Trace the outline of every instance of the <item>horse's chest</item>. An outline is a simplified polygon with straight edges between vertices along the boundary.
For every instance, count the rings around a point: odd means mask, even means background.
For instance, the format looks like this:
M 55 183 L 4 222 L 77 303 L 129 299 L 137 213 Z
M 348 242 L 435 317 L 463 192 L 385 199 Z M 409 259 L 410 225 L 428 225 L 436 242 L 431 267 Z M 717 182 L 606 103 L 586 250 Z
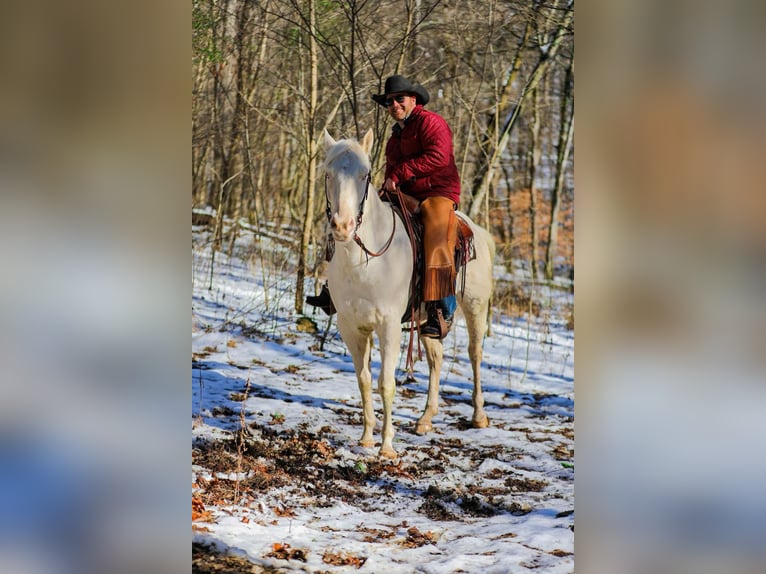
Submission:
M 406 297 L 406 288 L 402 290 L 395 286 L 396 280 L 392 285 L 392 273 L 371 274 L 368 270 L 363 273 L 347 269 L 342 273 L 329 272 L 330 290 L 336 307 L 339 313 L 354 317 L 355 322 L 369 324 L 376 323 L 383 314 L 395 313 L 399 306 L 400 293 L 404 291 Z

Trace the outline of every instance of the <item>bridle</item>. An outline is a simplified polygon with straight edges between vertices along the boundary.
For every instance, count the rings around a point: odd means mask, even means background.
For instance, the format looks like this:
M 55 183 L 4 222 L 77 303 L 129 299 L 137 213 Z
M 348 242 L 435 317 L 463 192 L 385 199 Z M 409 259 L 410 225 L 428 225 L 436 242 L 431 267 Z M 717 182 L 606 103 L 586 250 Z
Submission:
M 364 206 L 368 196 L 369 188 L 371 185 L 371 175 L 369 170 L 366 175 L 361 178 L 365 180 L 365 191 L 359 205 L 353 237 L 354 242 L 360 247 L 367 257 L 377 257 L 382 255 L 387 251 L 391 244 L 395 234 L 396 228 L 396 216 L 394 210 L 391 208 L 392 218 L 392 232 L 385 244 L 379 251 L 375 252 L 368 249 L 364 244 L 362 240 L 357 233 L 362 221 L 364 213 Z M 327 181 L 330 175 L 325 173 L 326 215 L 329 223 L 332 219 L 332 209 L 329 197 Z

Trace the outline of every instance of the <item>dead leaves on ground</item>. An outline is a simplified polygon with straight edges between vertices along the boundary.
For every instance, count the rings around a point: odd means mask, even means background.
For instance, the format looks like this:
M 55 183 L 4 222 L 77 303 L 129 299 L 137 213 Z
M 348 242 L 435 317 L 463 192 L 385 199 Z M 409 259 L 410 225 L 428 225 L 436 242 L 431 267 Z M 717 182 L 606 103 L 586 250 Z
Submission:
M 412 470 L 414 467 L 411 466 L 403 467 L 401 458 L 395 463 L 391 462 L 387 463 L 382 466 L 382 471 L 384 471 L 393 477 L 400 477 L 412 480 L 415 477 L 406 469 Z
M 274 507 L 273 510 L 276 515 L 280 517 L 294 518 L 296 514 L 293 508 L 287 507 Z
M 331 565 L 346 566 L 353 566 L 357 568 L 361 568 L 367 560 L 367 557 L 360 557 L 349 553 L 337 552 L 333 552 L 328 550 L 323 553 L 323 562 Z
M 307 551 L 303 549 L 293 548 L 288 543 L 274 543 L 272 546 L 272 551 L 264 556 L 267 557 L 288 560 L 298 560 L 303 562 L 307 562 Z
M 406 520 L 399 525 L 392 526 L 387 530 L 376 528 L 370 528 L 359 525 L 357 531 L 365 534 L 363 541 L 369 543 L 378 543 L 390 540 L 396 536 L 398 528 L 407 528 L 407 534 L 406 538 L 396 541 L 398 545 L 406 548 L 415 548 L 423 546 L 427 544 L 435 544 L 440 536 L 432 531 L 422 532 L 415 526 L 408 527 Z
M 337 552 L 326 550 L 322 557 L 323 562 L 327 564 L 339 566 L 352 566 L 356 568 L 361 568 L 368 558 L 364 556 L 357 556 L 353 554 L 344 552 Z M 308 550 L 297 548 L 293 548 L 287 543 L 272 543 L 272 551 L 265 555 L 265 557 L 286 560 L 296 560 L 306 563 Z
M 193 523 L 196 522 L 206 522 L 213 523 L 214 519 L 210 511 L 206 510 L 202 500 L 198 497 L 192 496 L 192 530 L 199 532 L 210 532 L 209 528 Z
M 555 549 L 551 551 L 548 553 L 554 556 L 559 557 L 573 556 L 574 554 L 571 552 L 560 549 Z
M 366 534 L 362 541 L 369 543 L 380 542 L 393 538 L 396 534 L 396 526 L 391 530 L 386 530 L 374 528 L 370 528 L 359 526 L 356 531 Z
M 404 541 L 400 542 L 400 545 L 406 548 L 414 548 L 423 546 L 427 544 L 436 544 L 436 540 L 438 539 L 438 535 L 437 535 L 431 531 L 421 532 L 417 527 L 413 526 L 407 530 L 407 537 Z
M 192 499 L 192 522 L 215 522 L 210 511 L 205 509 L 205 507 L 201 499 L 193 496 Z

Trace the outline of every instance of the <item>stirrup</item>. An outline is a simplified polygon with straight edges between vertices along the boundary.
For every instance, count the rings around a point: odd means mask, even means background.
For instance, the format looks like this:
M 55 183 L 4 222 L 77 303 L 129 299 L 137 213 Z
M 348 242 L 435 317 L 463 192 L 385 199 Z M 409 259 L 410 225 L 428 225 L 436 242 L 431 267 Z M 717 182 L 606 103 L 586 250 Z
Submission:
M 448 320 L 444 318 L 443 313 L 441 308 L 435 308 L 431 307 L 428 312 L 428 318 L 427 323 L 420 328 L 420 336 L 438 339 L 444 339 L 448 333 L 452 323 L 452 317 Z

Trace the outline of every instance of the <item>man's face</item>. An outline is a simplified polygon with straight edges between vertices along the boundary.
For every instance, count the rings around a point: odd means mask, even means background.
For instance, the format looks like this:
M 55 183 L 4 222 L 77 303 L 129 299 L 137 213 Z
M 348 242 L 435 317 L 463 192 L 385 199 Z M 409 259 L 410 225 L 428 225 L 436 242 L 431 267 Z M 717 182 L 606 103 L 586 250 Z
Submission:
M 386 99 L 387 109 L 391 117 L 397 121 L 401 121 L 409 115 L 416 105 L 416 97 L 405 93 L 395 93 L 393 94 L 389 94 Z

